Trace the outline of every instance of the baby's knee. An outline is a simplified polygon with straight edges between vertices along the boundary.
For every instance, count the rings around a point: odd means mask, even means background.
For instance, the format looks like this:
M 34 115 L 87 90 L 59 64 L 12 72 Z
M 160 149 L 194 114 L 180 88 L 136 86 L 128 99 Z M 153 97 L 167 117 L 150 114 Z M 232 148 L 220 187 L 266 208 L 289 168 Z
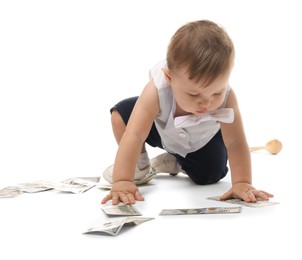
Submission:
M 125 126 L 125 124 L 121 116 L 117 110 L 113 110 L 111 114 L 111 123 L 113 128 L 115 129 L 124 128 Z
M 207 179 L 203 178 L 205 179 L 197 178 L 192 178 L 190 175 L 190 179 L 195 183 L 193 184 L 202 185 L 206 185 L 213 184 L 219 181 L 215 180 Z
M 218 173 L 218 172 L 211 173 L 207 172 L 207 174 L 203 174 L 199 172 L 200 173 L 190 174 L 187 173 L 190 178 L 195 184 L 200 185 L 206 185 L 213 184 L 218 182 L 225 177 L 227 173 L 226 172 L 222 172 Z

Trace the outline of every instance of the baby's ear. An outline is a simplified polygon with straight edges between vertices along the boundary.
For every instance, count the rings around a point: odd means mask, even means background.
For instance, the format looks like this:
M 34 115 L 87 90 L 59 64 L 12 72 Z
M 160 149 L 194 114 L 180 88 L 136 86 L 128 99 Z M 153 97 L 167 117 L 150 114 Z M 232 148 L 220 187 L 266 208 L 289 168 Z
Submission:
M 163 74 L 164 72 L 165 77 L 169 84 L 171 83 L 171 74 L 169 69 L 167 68 L 162 68 Z

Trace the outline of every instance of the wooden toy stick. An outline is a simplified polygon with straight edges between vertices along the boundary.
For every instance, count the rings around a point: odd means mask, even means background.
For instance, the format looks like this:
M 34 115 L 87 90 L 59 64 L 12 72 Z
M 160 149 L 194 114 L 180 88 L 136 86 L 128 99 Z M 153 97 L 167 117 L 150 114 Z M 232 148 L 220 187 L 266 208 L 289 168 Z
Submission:
M 282 143 L 277 139 L 272 139 L 274 140 L 270 140 L 265 146 L 251 147 L 250 148 L 250 152 L 253 152 L 259 150 L 264 149 L 268 152 L 275 155 L 276 154 L 280 152 L 282 148 Z

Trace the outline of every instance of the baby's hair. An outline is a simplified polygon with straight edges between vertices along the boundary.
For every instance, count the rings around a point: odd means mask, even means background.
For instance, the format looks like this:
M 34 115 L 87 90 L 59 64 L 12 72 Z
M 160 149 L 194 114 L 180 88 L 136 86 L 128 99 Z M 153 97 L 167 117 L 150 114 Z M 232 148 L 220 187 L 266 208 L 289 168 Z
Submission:
M 233 64 L 235 50 L 231 39 L 227 33 L 222 27 L 211 21 L 207 20 L 201 20 L 188 23 L 178 29 L 171 39 L 167 53 L 167 65 L 170 71 L 172 72 L 178 69 L 184 68 L 186 69 L 190 80 L 197 82 L 203 81 L 204 85 L 207 86 L 221 74 L 227 72 Z

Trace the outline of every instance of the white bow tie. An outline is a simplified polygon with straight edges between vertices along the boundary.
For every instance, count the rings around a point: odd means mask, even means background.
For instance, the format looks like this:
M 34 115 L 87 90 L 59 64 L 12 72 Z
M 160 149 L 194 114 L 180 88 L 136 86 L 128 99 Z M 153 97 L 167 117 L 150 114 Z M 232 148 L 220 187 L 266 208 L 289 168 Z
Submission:
M 193 115 L 189 115 L 177 117 L 174 120 L 174 124 L 175 128 L 184 128 L 196 125 L 202 122 L 207 121 L 219 121 L 225 123 L 232 123 L 234 120 L 234 112 L 232 108 L 225 108 L 223 109 L 217 109 L 217 110 L 205 113 L 200 116 Z

